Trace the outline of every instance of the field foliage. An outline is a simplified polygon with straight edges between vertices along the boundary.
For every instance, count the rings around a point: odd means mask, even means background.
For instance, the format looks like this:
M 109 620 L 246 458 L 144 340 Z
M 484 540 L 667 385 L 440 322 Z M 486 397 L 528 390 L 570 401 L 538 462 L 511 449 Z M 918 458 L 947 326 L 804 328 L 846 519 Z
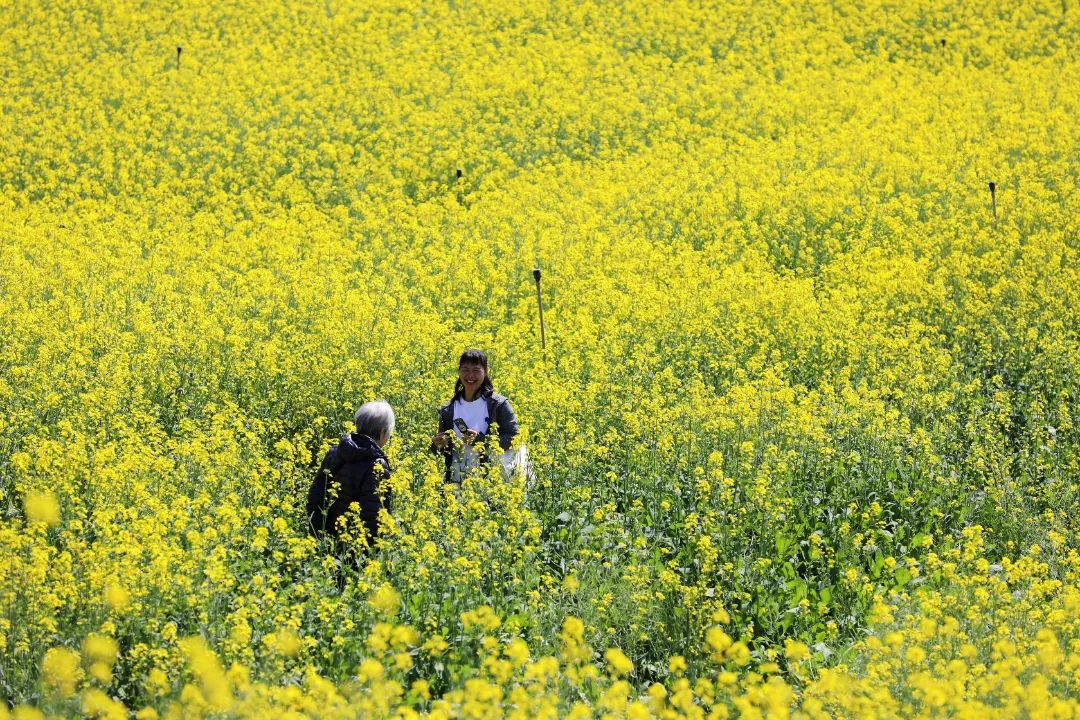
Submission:
M 1080 717 L 1080 442 L 1077 430 L 1080 344 L 1080 6 L 1071 0 L 866 2 L 520 1 L 2 1 L 0 26 L 0 696 L 18 717 L 386 716 L 475 717 Z M 312 471 L 360 403 L 380 397 L 398 410 L 398 431 L 389 448 L 395 504 L 383 542 L 354 573 L 306 534 L 300 514 Z M 496 388 L 515 404 L 536 477 L 479 477 L 451 491 L 428 448 L 437 406 L 451 395 L 457 355 L 468 346 L 488 350 Z M 541 350 L 532 269 L 542 268 L 548 347 Z

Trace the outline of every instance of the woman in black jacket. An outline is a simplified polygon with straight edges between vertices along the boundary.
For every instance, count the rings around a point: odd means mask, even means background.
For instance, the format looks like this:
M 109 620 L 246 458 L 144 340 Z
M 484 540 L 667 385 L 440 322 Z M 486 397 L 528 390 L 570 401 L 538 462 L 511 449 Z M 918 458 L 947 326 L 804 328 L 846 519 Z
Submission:
M 307 515 L 311 530 L 317 536 L 325 534 L 336 543 L 346 527 L 355 503 L 355 514 L 362 523 L 362 532 L 369 547 L 378 536 L 378 513 L 384 507 L 390 512 L 390 494 L 386 481 L 391 472 L 387 458 L 382 449 L 393 433 L 396 420 L 391 406 L 382 400 L 363 404 L 354 415 L 356 431 L 344 436 L 337 445 L 329 449 L 309 491 L 307 505 Z
M 438 409 L 438 433 L 432 437 L 431 448 L 446 459 L 445 481 L 460 483 L 468 473 L 489 460 L 482 449 L 486 440 L 497 438 L 498 446 L 504 451 L 508 450 L 519 430 L 516 416 L 508 399 L 494 391 L 485 353 L 471 348 L 461 355 L 458 366 L 458 377 L 452 399 Z

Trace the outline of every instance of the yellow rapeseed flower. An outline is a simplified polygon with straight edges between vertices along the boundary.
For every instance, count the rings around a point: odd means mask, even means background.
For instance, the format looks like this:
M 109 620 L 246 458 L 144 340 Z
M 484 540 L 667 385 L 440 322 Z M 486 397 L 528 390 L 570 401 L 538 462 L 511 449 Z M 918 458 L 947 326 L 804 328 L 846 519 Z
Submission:
M 607 662 L 610 669 L 615 676 L 620 677 L 630 674 L 634 668 L 633 664 L 621 649 L 615 648 L 610 648 L 604 652 L 604 657 Z
M 109 607 L 115 612 L 123 612 L 128 606 L 130 602 L 130 594 L 119 582 L 111 582 L 106 584 L 104 591 L 104 598 Z
M 24 510 L 28 523 L 38 523 L 53 527 L 58 525 L 60 521 L 60 507 L 55 495 L 51 493 L 42 491 L 29 491 L 24 498 Z
M 392 616 L 396 614 L 400 608 L 401 602 L 401 595 L 388 583 L 384 583 L 369 597 L 369 604 L 385 616 Z
M 42 679 L 46 686 L 53 689 L 64 698 L 69 698 L 73 696 L 79 683 L 83 676 L 79 654 L 67 648 L 55 647 L 49 649 L 43 657 L 41 669 Z

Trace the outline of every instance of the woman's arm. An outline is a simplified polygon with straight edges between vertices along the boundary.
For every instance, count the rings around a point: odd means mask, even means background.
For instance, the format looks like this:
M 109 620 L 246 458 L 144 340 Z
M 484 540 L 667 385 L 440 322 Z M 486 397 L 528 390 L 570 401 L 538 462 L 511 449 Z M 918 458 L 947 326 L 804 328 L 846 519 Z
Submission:
M 504 451 L 509 450 L 513 440 L 519 431 L 519 427 L 516 415 L 508 399 L 505 399 L 496 406 L 496 416 L 495 420 L 498 425 L 499 445 Z
M 433 438 L 429 448 L 432 453 L 446 456 L 452 453 L 450 441 L 440 446 L 435 444 L 435 440 L 437 436 L 450 430 L 452 423 L 452 412 L 449 412 L 447 408 L 452 406 L 441 406 L 438 411 L 438 432 Z

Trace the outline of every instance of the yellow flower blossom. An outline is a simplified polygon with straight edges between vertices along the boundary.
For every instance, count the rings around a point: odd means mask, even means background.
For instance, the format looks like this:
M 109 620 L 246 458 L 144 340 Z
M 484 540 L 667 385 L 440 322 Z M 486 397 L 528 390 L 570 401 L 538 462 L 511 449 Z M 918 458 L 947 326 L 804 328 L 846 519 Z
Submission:
M 41 670 L 42 679 L 46 686 L 53 689 L 64 698 L 69 698 L 73 696 L 83 675 L 78 654 L 66 648 L 56 647 L 48 649 L 43 657 Z
M 608 666 L 614 675 L 619 677 L 627 675 L 633 672 L 634 667 L 632 662 L 627 657 L 623 651 L 617 648 L 610 648 L 604 652 L 604 657 L 608 664 Z
M 27 520 L 32 523 L 40 523 L 51 527 L 59 524 L 60 518 L 60 508 L 56 497 L 52 493 L 33 491 L 27 493 L 24 499 L 24 510 Z
M 396 614 L 400 606 L 401 598 L 400 594 L 388 583 L 383 583 L 378 589 L 369 599 L 370 604 L 381 613 L 387 616 L 391 616 Z
M 123 612 L 128 606 L 130 602 L 130 593 L 120 584 L 116 582 L 111 582 L 106 585 L 104 592 L 105 601 L 110 608 L 115 612 Z

